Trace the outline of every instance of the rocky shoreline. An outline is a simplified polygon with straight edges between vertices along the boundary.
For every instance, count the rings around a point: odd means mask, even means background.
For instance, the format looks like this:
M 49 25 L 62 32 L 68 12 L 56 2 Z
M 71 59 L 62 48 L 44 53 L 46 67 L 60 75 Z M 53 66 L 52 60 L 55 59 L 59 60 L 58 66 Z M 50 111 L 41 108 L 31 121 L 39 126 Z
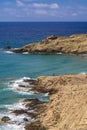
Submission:
M 17 107 L 11 106 L 8 112 L 8 115 L 7 113 L 1 117 L 0 118 L 0 123 L 6 125 L 12 125 L 16 124 L 18 128 L 17 130 L 20 130 L 18 129 L 22 128 L 22 130 L 45 130 L 45 127 L 40 123 L 39 116 L 42 111 L 43 113 L 45 108 L 40 108 L 44 105 L 45 107 L 45 104 L 49 102 L 48 93 L 45 97 L 46 91 L 44 91 L 44 89 L 37 88 L 38 82 L 36 79 L 25 78 L 24 76 L 24 78 L 17 80 L 16 80 L 9 82 L 10 87 L 11 86 L 15 86 L 13 85 L 16 84 L 16 88 L 13 89 L 18 92 L 23 92 L 21 91 L 25 92 L 25 95 L 30 93 L 37 96 L 34 96 L 32 98 L 28 98 L 28 96 L 24 97 L 26 98 L 21 99 L 19 103 L 18 102 L 19 106 L 20 107 Z M 39 94 L 42 96 L 38 96 Z M 21 102 L 21 107 L 20 105 Z M 23 128 L 22 126 L 23 124 Z
M 50 36 L 45 39 L 41 41 L 36 43 L 32 43 L 22 47 L 21 48 L 12 50 L 13 52 L 18 53 L 24 53 L 39 54 L 55 54 L 59 53 L 68 54 L 87 54 L 87 34 L 75 34 L 77 35 L 65 36 L 67 37 L 63 36 L 53 36 L 55 35 Z
M 12 110 L 12 114 L 13 113 L 17 116 L 23 114 L 25 114 L 35 120 L 29 124 L 28 121 L 27 117 L 23 119 L 25 123 L 26 121 L 25 130 L 87 130 L 87 75 L 85 74 L 80 74 L 76 75 L 69 75 L 51 76 L 45 76 L 39 77 L 36 81 L 32 82 L 35 86 L 34 88 L 35 92 L 42 93 L 49 93 L 49 98 L 50 98 L 49 102 L 47 102 L 41 101 L 36 98 L 37 99 L 25 99 L 22 101 L 25 106 L 26 109 L 17 110 Z M 9 119 L 7 117 L 6 119 L 9 123 Z M 2 120 L 3 121 L 4 117 Z

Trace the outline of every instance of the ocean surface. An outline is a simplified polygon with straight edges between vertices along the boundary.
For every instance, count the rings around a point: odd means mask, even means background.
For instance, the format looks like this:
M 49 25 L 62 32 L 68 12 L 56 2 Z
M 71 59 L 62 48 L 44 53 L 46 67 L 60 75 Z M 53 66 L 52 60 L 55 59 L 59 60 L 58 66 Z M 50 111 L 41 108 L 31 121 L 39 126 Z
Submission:
M 4 116 L 5 115 L 10 115 L 11 119 L 16 119 L 16 117 L 10 113 L 9 112 L 10 109 L 13 108 L 15 109 L 20 108 L 20 110 L 23 106 L 20 101 L 21 99 L 26 98 L 38 98 L 43 100 L 47 100 L 46 99 L 45 95 L 41 94 L 28 93 L 21 90 L 22 91 L 17 91 L 18 85 L 19 84 L 24 84 L 23 79 L 27 79 L 32 78 L 36 79 L 38 76 L 42 76 L 67 74 L 78 74 L 82 73 L 83 74 L 87 73 L 87 57 L 71 55 L 58 54 L 52 55 L 45 55 L 25 54 L 15 54 L 9 51 L 1 50 L 0 51 L 0 118 Z M 65 36 L 67 36 L 75 34 L 82 34 L 87 33 L 87 22 L 0 22 L 0 48 L 4 48 L 7 46 L 11 46 L 11 48 L 17 48 L 22 46 L 33 42 L 37 42 L 45 38 L 50 35 Z M 16 124 L 5 124 L 0 121 L 0 130 L 8 130 L 12 129 L 15 130 L 24 130 L 22 125 L 20 127 Z M 20 124 L 20 119 L 22 119 L 22 117 L 19 118 L 17 118 Z

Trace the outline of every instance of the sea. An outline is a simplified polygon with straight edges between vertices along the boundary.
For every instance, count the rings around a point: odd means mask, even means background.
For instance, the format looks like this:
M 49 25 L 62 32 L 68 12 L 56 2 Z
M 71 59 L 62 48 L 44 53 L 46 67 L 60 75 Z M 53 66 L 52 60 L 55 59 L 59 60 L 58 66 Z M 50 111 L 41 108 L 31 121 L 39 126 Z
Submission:
M 69 36 L 75 34 L 87 34 L 87 22 L 0 22 L 0 126 L 0 130 L 12 130 L 10 129 L 17 130 L 24 130 L 24 124 L 23 119 L 25 115 L 22 115 L 18 117 L 11 113 L 10 110 L 15 109 L 20 109 L 24 108 L 23 104 L 22 104 L 21 100 L 25 98 L 37 98 L 41 100 L 48 100 L 48 98 L 47 94 L 35 94 L 31 92 L 32 91 L 28 92 L 22 88 L 19 92 L 19 85 L 24 85 L 24 83 L 26 87 L 26 83 L 23 81 L 26 79 L 33 79 L 38 80 L 36 79 L 40 76 L 56 76 L 64 74 L 86 74 L 87 72 L 87 56 L 80 55 L 80 56 L 75 55 L 61 54 L 62 53 L 56 54 L 47 54 L 49 55 L 42 54 L 44 55 L 38 54 L 19 54 L 11 53 L 13 52 L 6 50 L 1 49 L 9 46 L 12 48 L 18 48 L 31 43 L 38 42 L 42 40 L 51 35 L 64 36 Z M 8 116 L 16 123 L 5 123 L 1 121 L 2 116 Z M 29 119 L 30 122 L 33 119 Z

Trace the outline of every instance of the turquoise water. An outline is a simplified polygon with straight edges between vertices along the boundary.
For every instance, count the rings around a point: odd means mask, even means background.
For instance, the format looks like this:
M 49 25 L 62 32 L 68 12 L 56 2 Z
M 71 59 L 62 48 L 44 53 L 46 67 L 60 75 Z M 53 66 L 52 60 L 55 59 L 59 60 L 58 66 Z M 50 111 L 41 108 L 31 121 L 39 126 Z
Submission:
M 59 75 L 64 74 L 72 74 L 87 73 L 87 57 L 86 57 L 71 55 L 58 54 L 54 55 L 45 55 L 23 54 L 16 54 L 3 51 L 0 51 L 0 117 L 2 117 L 5 115 L 10 115 L 13 121 L 13 119 L 17 119 L 18 120 L 17 122 L 21 124 L 24 117 L 17 117 L 17 118 L 10 114 L 9 113 L 9 107 L 11 107 L 13 109 L 22 109 L 22 107 L 18 102 L 21 100 L 19 99 L 28 98 L 39 98 L 40 100 L 44 100 L 46 101 L 50 99 L 46 96 L 42 94 L 38 94 L 26 93 L 24 93 L 23 89 L 21 92 L 17 91 L 15 91 L 16 83 L 17 81 L 15 80 L 18 80 L 18 82 L 24 77 L 36 78 L 39 76 Z M 0 130 L 12 130 L 10 129 L 17 130 L 24 130 L 24 126 L 20 126 L 16 124 L 15 125 L 9 124 L 11 125 L 0 124 Z M 11 82 L 13 82 L 14 80 L 14 85 L 13 83 L 12 87 L 8 84 Z M 26 118 L 26 115 L 25 116 Z
M 42 55 L 26 54 L 28 55 L 21 54 L 7 53 L 4 51 L 0 51 L 0 104 L 8 104 L 13 102 L 17 100 L 16 99 L 21 97 L 21 93 L 20 96 L 17 92 L 11 91 L 13 90 L 8 89 L 8 85 L 7 83 L 13 80 L 19 79 L 24 77 L 37 78 L 39 76 L 43 76 L 43 75 L 47 76 L 52 75 L 69 74 L 76 74 L 83 73 L 87 73 L 87 58 L 85 57 L 79 56 L 58 54 L 54 55 Z
M 53 74 L 57 75 L 61 74 L 76 73 L 86 72 L 87 70 L 87 58 L 85 57 L 79 56 L 58 54 L 54 55 L 42 55 L 26 54 L 28 55 L 20 54 L 10 54 L 3 51 L 1 51 L 0 54 L 0 78 L 1 80 L 5 79 L 4 80 L 8 79 L 8 80 L 12 78 L 18 78 L 26 76 L 27 77 L 35 78 L 42 75 L 53 75 Z
M 24 117 L 15 117 L 9 113 L 10 108 L 19 108 L 19 109 L 23 107 L 21 103 L 20 104 L 20 99 L 27 98 L 38 98 L 41 100 L 49 100 L 49 99 L 46 94 L 46 96 L 42 94 L 27 93 L 25 92 L 24 94 L 24 90 L 18 91 L 16 91 L 17 87 L 17 82 L 19 83 L 23 83 L 23 77 L 28 78 L 36 78 L 40 76 L 58 75 L 65 74 L 72 74 L 87 73 L 87 57 L 71 55 L 58 54 L 54 55 L 42 55 L 26 54 L 28 55 L 22 54 L 15 54 L 8 51 L 0 51 L 0 118 L 4 116 L 5 115 L 10 115 L 12 119 L 16 119 L 18 118 L 18 124 L 22 124 L 20 122 L 21 118 L 23 119 Z M 51 35 L 63 36 L 67 36 L 75 34 L 80 34 L 87 33 L 87 22 L 0 22 L 0 48 L 3 48 L 9 45 L 13 48 L 17 48 L 22 46 L 28 43 L 35 42 L 37 42 Z M 9 126 L 7 123 L 7 125 L 3 124 L 0 121 L 0 130 L 24 130 L 23 127 L 15 126 L 15 124 Z M 14 82 L 11 87 L 9 82 Z

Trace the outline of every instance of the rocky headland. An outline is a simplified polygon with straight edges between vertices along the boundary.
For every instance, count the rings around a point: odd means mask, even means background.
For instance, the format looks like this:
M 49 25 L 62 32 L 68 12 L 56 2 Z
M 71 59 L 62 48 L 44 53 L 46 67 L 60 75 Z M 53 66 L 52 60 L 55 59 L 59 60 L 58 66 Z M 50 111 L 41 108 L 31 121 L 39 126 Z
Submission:
M 13 52 L 18 53 L 24 53 L 28 52 L 26 53 L 42 54 L 54 54 L 58 53 L 71 54 L 87 54 L 87 34 L 75 34 L 77 35 L 65 36 L 67 37 L 63 36 L 53 36 L 55 35 L 50 36 L 45 39 L 41 41 L 36 43 L 32 43 L 22 47 L 18 49 L 14 49 Z
M 25 107 L 23 107 L 20 109 L 12 109 L 10 110 L 13 115 L 14 113 L 17 117 L 18 119 L 18 116 L 25 115 L 23 118 L 22 122 L 18 123 L 18 125 L 21 125 L 23 123 L 25 124 L 24 128 L 26 129 L 24 130 L 87 130 L 87 74 L 79 74 L 75 75 L 70 75 L 50 76 L 42 76 L 40 77 L 36 80 L 24 80 L 24 82 L 31 83 L 32 86 L 33 84 L 32 91 L 35 93 L 40 93 L 49 95 L 49 101 L 42 101 L 37 98 L 36 99 L 32 99 L 26 98 L 22 100 L 22 102 Z M 10 124 L 13 123 L 13 124 L 18 122 L 16 121 L 11 121 L 11 119 L 10 117 L 5 115 L 1 119 L 2 122 Z M 24 88 L 29 89 L 28 86 L 19 86 L 19 88 Z M 31 123 L 30 121 L 31 118 Z
M 66 75 L 56 76 L 52 76 L 44 77 L 46 76 L 40 77 L 39 76 L 37 86 L 38 90 L 41 90 L 45 92 L 49 92 L 50 97 L 50 101 L 49 103 L 45 103 L 40 106 L 40 110 L 38 107 L 38 109 L 40 113 L 38 116 L 38 118 L 40 122 L 41 126 L 45 129 L 39 129 L 42 130 L 46 129 L 47 130 L 87 130 L 87 75 L 80 74 L 78 75 Z

